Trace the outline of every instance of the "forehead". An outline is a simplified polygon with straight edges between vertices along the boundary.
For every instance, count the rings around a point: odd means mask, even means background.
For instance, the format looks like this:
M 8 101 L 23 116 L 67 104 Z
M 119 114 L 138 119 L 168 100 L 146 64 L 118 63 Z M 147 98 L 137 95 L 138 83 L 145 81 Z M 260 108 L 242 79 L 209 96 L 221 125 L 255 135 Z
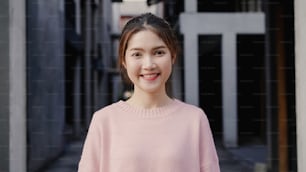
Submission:
M 147 30 L 142 30 L 137 32 L 133 34 L 132 34 L 127 43 L 127 49 L 134 48 L 142 47 L 155 46 L 166 46 L 166 45 L 162 38 L 160 37 L 154 32 L 150 30 L 146 29 Z

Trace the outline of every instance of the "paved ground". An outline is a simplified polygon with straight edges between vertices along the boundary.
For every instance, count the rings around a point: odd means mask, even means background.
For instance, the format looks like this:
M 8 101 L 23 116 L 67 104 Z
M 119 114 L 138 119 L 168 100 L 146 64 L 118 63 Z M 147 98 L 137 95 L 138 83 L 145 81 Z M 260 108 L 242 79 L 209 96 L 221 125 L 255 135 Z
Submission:
M 221 172 L 252 172 L 254 171 L 252 167 L 250 165 L 246 164 L 235 156 L 227 150 L 226 150 L 221 146 L 217 146 L 217 150 L 219 158 Z
M 54 162 L 49 165 L 43 172 L 77 172 L 77 167 L 80 156 L 81 154 L 83 141 L 74 141 L 69 144 L 67 148 L 59 158 Z
M 43 172 L 77 172 L 77 167 L 82 148 L 82 141 L 74 141 L 68 146 L 66 151 L 65 151 L 61 157 L 60 157 L 54 162 L 47 167 Z M 219 157 L 220 163 L 221 172 L 252 172 L 253 170 L 245 164 L 243 164 L 240 160 L 236 159 L 230 151 L 226 150 L 221 146 L 217 143 L 217 149 Z

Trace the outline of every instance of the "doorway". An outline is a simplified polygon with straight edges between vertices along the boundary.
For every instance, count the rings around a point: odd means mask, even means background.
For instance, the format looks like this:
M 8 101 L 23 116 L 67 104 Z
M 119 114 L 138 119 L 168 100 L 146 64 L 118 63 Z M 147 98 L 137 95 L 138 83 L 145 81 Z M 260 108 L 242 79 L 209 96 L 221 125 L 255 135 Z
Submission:
M 199 102 L 200 106 L 205 112 L 209 120 L 212 131 L 215 137 L 222 138 L 222 98 L 221 62 L 221 35 L 199 35 L 199 67 L 198 65 L 199 73 Z
M 265 76 L 264 59 L 265 55 L 264 50 L 264 35 L 237 35 L 237 85 L 238 115 L 238 139 L 239 145 L 248 144 L 265 144 L 266 140 L 266 126 L 265 103 Z

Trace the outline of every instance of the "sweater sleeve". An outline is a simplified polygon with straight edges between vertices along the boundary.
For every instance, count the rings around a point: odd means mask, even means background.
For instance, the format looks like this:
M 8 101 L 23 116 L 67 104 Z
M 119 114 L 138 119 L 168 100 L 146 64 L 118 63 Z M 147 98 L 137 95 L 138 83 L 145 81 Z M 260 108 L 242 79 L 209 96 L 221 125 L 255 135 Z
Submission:
M 200 141 L 199 145 L 200 149 L 200 156 L 201 172 L 220 172 L 219 162 L 218 157 L 215 146 L 214 141 L 210 127 L 207 117 L 203 111 L 203 114 L 201 115 L 200 126 L 200 137 L 199 141 Z
M 89 128 L 83 147 L 83 149 L 80 161 L 79 160 L 78 172 L 98 172 L 100 168 L 100 164 L 101 146 L 102 148 L 101 142 L 101 138 L 102 138 L 98 123 L 97 114 L 94 114 L 91 122 Z

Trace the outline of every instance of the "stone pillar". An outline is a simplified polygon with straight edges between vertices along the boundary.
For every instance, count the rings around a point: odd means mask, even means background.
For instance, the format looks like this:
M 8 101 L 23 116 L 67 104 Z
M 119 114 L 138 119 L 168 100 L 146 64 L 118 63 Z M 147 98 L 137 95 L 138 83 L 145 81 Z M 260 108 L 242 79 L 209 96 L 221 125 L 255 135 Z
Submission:
M 305 66 L 306 64 L 306 59 L 305 57 L 306 51 L 305 47 L 306 43 L 306 22 L 305 20 L 306 16 L 306 12 L 304 8 L 306 5 L 306 0 L 294 0 L 295 24 L 295 51 L 296 84 L 296 106 L 297 120 L 296 118 L 297 124 L 297 145 L 298 171 L 301 172 L 306 171 L 306 137 L 305 133 L 306 127 L 305 123 L 306 119 L 306 105 L 305 107 L 306 101 L 306 82 L 305 78 L 306 70 Z
M 184 81 L 185 89 L 185 101 L 191 104 L 199 106 L 199 90 L 198 63 L 198 45 L 197 47 L 198 39 L 198 34 L 195 32 L 188 32 L 185 37 L 184 40 L 184 56 L 186 60 L 185 59 L 184 67 L 185 73 L 184 71 L 185 83 Z
M 224 33 L 222 36 L 222 91 L 223 95 L 222 100 L 223 109 L 222 107 L 223 121 L 223 137 L 224 143 L 226 147 L 237 147 L 238 143 L 238 138 L 237 134 L 238 130 L 237 121 L 238 117 L 237 102 L 237 59 L 236 44 L 237 46 L 236 37 L 236 33 Z
M 196 13 L 197 11 L 197 0 L 185 0 L 185 11 L 186 13 L 190 13 L 191 12 L 192 13 Z
M 2 0 L 0 3 L 0 58 L 0 133 L 0 171 L 10 172 L 19 171 L 26 171 L 26 106 L 25 75 L 26 71 L 25 64 L 26 55 L 25 40 L 25 1 L 11 0 Z

